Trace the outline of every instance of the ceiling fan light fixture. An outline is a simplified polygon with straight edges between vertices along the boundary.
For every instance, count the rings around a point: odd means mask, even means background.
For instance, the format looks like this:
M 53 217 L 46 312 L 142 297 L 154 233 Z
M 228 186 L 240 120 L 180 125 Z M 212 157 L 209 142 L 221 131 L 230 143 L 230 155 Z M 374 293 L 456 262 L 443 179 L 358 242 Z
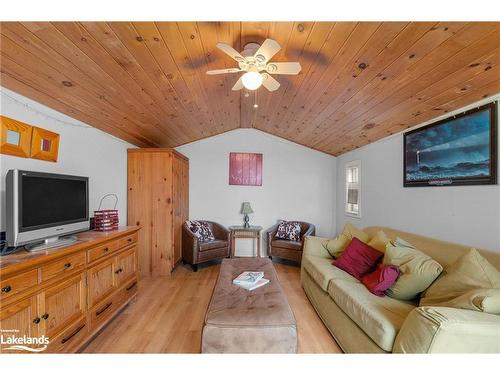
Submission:
M 255 90 L 259 88 L 262 84 L 263 80 L 263 78 L 261 74 L 257 72 L 248 72 L 242 75 L 242 82 L 244 87 L 249 90 Z

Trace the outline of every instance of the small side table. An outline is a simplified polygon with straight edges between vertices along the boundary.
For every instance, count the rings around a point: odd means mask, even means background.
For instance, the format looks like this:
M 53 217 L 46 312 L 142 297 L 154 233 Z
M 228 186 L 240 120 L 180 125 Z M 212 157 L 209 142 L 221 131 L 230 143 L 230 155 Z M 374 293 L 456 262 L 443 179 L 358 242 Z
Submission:
M 260 244 L 260 233 L 263 227 L 259 226 L 251 226 L 247 228 L 243 226 L 229 226 L 231 243 L 230 245 L 231 257 L 235 257 L 235 240 L 241 238 L 250 238 L 256 240 L 257 244 L 257 257 L 259 258 L 261 257 Z

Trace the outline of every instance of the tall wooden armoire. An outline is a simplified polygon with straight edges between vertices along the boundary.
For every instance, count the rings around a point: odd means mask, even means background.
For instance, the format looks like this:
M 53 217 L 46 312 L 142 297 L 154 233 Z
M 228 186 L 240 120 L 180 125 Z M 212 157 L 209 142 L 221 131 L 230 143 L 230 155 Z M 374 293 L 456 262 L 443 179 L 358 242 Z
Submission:
M 139 233 L 138 246 L 138 266 L 140 275 L 144 277 L 169 275 L 171 271 L 182 258 L 182 223 L 188 219 L 188 186 L 189 159 L 172 149 L 150 148 L 128 149 L 128 225 L 137 225 L 143 227 Z

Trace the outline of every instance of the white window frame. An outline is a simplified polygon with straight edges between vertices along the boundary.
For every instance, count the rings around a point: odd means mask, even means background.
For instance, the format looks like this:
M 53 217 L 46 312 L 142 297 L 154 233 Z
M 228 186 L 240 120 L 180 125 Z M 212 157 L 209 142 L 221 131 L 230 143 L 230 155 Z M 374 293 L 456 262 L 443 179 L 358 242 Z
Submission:
M 362 181 L 361 176 L 361 160 L 355 160 L 345 164 L 345 215 L 350 217 L 361 218 L 361 185 Z M 348 193 L 349 187 L 353 185 L 349 183 L 348 178 L 348 170 L 354 167 L 356 167 L 358 171 L 358 180 L 356 185 L 358 192 L 358 208 L 357 213 L 349 209 L 348 197 Z

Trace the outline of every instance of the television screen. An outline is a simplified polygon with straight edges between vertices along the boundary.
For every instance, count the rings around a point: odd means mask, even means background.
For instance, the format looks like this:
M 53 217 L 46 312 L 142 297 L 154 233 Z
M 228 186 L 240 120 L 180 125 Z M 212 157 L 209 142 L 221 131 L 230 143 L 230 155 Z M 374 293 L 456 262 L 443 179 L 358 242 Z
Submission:
M 404 137 L 404 186 L 462 185 L 496 184 L 497 161 L 496 139 L 497 115 L 495 102 L 486 105 L 414 130 L 406 133 Z
M 34 173 L 23 174 L 20 180 L 19 193 L 20 202 L 19 229 L 20 232 L 62 224 L 77 222 L 88 219 L 88 209 L 87 198 L 88 180 L 84 178 L 54 175 L 49 177 L 47 175 L 43 176 L 38 176 Z

